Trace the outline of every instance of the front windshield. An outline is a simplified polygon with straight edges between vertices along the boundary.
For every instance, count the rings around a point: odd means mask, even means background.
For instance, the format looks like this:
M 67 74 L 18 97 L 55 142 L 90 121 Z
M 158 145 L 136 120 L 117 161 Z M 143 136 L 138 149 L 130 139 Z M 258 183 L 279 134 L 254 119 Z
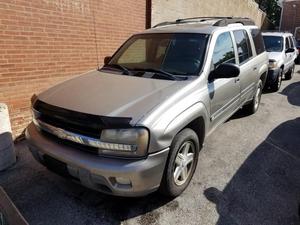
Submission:
M 159 33 L 155 34 L 144 34 L 136 35 L 129 39 L 118 51 L 111 60 L 109 64 L 117 64 L 125 67 L 129 70 L 144 70 L 146 71 L 150 69 L 161 70 L 176 75 L 198 75 L 203 63 L 208 37 L 208 35 L 202 34 L 192 34 L 188 33 L 174 34 L 164 34 Z
M 263 36 L 264 41 L 267 53 L 268 52 L 281 52 L 283 49 L 283 38 L 279 36 Z

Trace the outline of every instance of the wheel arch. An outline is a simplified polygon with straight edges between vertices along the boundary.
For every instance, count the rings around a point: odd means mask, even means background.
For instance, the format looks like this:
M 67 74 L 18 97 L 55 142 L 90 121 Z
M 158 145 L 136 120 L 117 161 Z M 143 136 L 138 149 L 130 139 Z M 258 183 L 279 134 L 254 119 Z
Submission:
M 204 104 L 200 102 L 199 102 L 189 108 L 176 117 L 168 126 L 165 130 L 164 134 L 170 137 L 170 145 L 174 138 L 176 134 L 177 134 L 181 131 L 186 128 L 189 128 L 193 130 L 197 135 L 199 139 L 199 143 L 201 147 L 203 143 L 208 129 L 208 114 Z
M 188 124 L 182 129 L 181 130 L 188 128 L 189 128 L 195 132 L 198 137 L 199 141 L 200 148 L 201 148 L 204 142 L 205 136 L 205 123 L 203 117 L 200 116 L 192 121 Z
M 260 75 L 260 80 L 262 80 L 263 86 L 264 88 L 267 80 L 267 72 L 265 72 Z

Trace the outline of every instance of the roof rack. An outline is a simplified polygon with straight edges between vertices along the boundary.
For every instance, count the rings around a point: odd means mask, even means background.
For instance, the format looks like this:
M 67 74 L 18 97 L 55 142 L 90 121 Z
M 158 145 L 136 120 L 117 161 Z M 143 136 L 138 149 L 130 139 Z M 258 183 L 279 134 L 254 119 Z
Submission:
M 190 17 L 192 18 L 188 18 L 178 19 L 174 21 L 169 21 L 160 23 L 154 26 L 153 28 L 169 25 L 171 25 L 187 23 L 195 22 L 198 23 L 209 21 L 217 20 L 217 22 L 215 22 L 211 25 L 216 26 L 226 26 L 230 24 L 240 23 L 244 25 L 255 25 L 254 21 L 248 18 L 242 17 Z

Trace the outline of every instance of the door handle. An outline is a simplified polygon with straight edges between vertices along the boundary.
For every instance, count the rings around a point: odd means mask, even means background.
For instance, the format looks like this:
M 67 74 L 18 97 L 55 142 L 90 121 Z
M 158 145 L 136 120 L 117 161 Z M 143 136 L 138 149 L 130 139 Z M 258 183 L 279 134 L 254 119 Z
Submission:
M 240 81 L 240 78 L 236 78 L 235 81 L 235 83 Z
M 253 71 L 256 71 L 257 69 L 257 67 L 255 67 L 254 66 Z

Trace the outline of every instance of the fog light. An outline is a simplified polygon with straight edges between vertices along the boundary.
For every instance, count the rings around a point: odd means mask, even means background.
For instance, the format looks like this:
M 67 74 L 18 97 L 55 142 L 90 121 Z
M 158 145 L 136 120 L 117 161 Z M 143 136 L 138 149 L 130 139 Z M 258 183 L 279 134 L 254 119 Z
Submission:
M 114 178 L 116 179 L 117 184 L 124 185 L 131 185 L 131 181 L 127 178 L 119 177 Z

